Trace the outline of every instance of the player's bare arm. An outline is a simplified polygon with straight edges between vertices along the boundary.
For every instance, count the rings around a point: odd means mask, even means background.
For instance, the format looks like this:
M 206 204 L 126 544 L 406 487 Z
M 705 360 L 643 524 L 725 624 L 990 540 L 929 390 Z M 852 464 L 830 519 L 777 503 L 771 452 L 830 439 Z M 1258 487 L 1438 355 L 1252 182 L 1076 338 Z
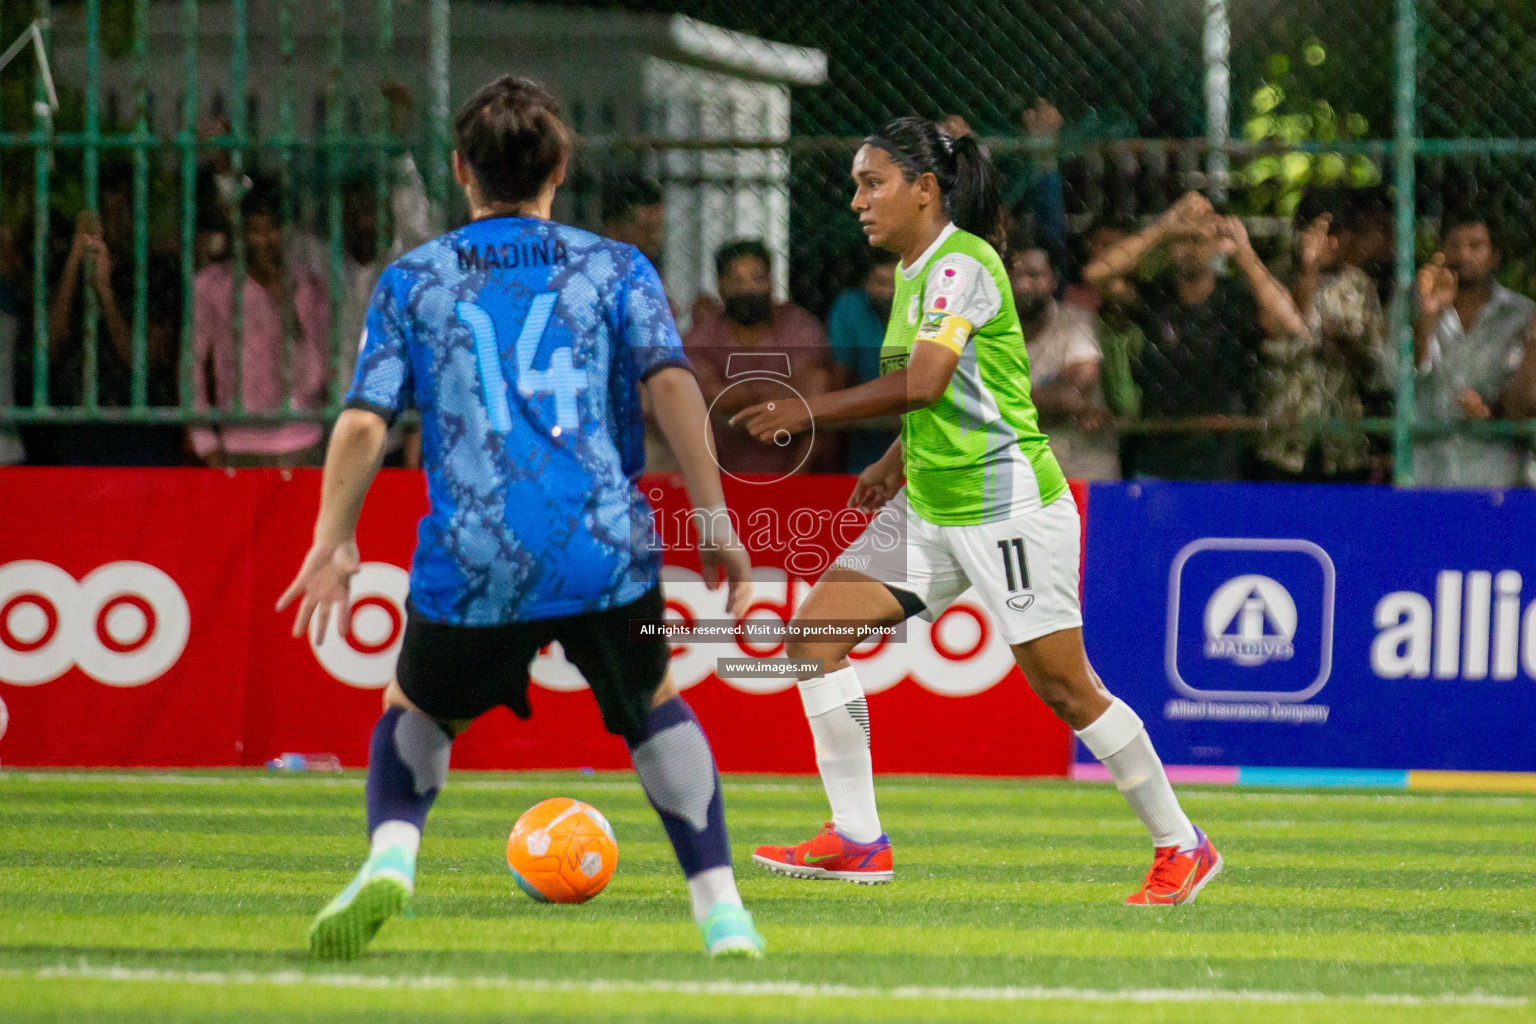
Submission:
M 295 599 L 300 599 L 292 636 L 301 637 L 308 628 L 312 616 L 318 615 L 319 629 L 323 636 L 333 611 L 339 616 L 340 627 L 344 633 L 349 627 L 348 581 L 358 568 L 360 558 L 355 539 L 355 530 L 367 492 L 383 461 L 388 427 L 383 418 L 367 410 L 347 409 L 340 415 L 331 438 L 324 467 L 321 507 L 316 522 L 313 542 L 296 577 L 277 602 L 277 611 L 284 611 Z
M 712 590 L 718 589 L 722 572 L 727 584 L 727 603 L 733 617 L 742 617 L 751 600 L 750 561 L 746 551 L 737 538 L 726 513 L 712 435 L 706 424 L 707 412 L 699 386 L 690 370 L 669 366 L 656 372 L 643 385 L 653 406 L 655 419 L 677 460 L 698 522 L 701 560 L 706 586 Z
M 847 507 L 860 509 L 868 513 L 876 512 L 894 497 L 904 483 L 905 469 L 902 441 L 898 437 L 881 458 L 863 470 L 857 477 L 854 489 L 847 502 Z
M 781 402 L 759 404 L 743 410 L 731 419 L 730 424 L 744 426 L 758 441 L 770 441 L 780 429 L 796 435 L 809 429 L 812 423 L 841 424 L 906 413 L 934 405 L 947 389 L 959 360 L 959 350 L 939 341 L 918 340 L 906 367 L 852 388 L 811 397 L 805 403 Z

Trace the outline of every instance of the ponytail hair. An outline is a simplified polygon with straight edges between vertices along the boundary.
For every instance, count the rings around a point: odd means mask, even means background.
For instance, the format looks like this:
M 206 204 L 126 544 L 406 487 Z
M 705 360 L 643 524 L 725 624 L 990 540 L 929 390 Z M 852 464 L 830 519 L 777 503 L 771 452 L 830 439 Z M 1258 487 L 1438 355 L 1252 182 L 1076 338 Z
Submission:
M 937 123 L 919 117 L 909 116 L 890 121 L 879 133 L 865 138 L 864 143 L 885 151 L 901 169 L 905 180 L 913 181 L 925 173 L 933 173 L 938 183 L 946 212 L 956 227 L 984 238 L 1003 257 L 1007 253 L 1007 219 L 1002 199 L 999 173 L 972 135 L 953 136 Z

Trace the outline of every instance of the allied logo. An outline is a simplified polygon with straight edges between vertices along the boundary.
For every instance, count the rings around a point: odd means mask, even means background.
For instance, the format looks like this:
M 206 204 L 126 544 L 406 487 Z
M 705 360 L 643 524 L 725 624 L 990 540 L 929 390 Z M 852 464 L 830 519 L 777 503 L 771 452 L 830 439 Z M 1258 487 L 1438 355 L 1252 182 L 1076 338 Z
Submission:
M 1275 660 L 1289 660 L 1295 655 L 1294 639 L 1297 627 L 1297 608 L 1285 586 L 1266 576 L 1247 574 L 1231 579 L 1214 591 L 1205 608 L 1205 654 L 1207 658 L 1225 659 L 1239 666 L 1259 666 Z
M 1197 701 L 1283 703 L 1307 702 L 1325 686 L 1331 674 L 1336 579 L 1334 564 L 1325 550 L 1311 541 L 1285 538 L 1201 538 L 1180 549 L 1170 565 L 1166 658 L 1168 683 L 1179 696 Z
M 1035 603 L 1035 595 L 1032 593 L 1028 593 L 1009 598 L 1006 603 L 1013 610 L 1022 612 L 1028 610 Z

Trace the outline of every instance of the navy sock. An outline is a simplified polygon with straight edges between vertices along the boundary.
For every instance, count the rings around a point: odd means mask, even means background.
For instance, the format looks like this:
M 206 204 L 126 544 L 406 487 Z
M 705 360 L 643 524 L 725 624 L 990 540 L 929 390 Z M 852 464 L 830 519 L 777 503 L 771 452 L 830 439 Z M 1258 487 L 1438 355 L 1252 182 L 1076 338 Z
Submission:
M 372 734 L 366 790 L 369 835 L 384 821 L 405 821 L 423 829 L 428 811 L 445 781 L 452 737 L 432 720 L 419 712 L 390 707 L 380 718 Z
M 659 814 L 685 876 L 691 878 L 705 870 L 731 865 L 731 859 L 718 774 L 706 737 L 688 705 L 680 698 L 673 698 L 650 712 L 642 732 L 626 738 L 636 770 L 651 804 Z

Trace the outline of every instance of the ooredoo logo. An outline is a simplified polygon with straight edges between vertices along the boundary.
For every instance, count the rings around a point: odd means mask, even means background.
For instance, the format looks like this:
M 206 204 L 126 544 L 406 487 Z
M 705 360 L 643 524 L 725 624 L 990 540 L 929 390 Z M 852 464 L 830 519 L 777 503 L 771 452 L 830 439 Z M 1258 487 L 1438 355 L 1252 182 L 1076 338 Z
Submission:
M 309 641 L 318 661 L 331 676 L 348 685 L 368 689 L 385 687 L 393 677 L 406 622 L 405 604 L 409 589 L 409 576 L 406 570 L 386 562 L 363 562 L 352 579 L 350 591 L 351 605 L 350 628 L 343 634 L 337 616 L 332 617 L 323 638 L 319 635 L 318 620 L 311 626 Z
M 158 567 L 137 561 L 117 561 L 99 567 L 77 582 L 69 573 L 46 561 L 22 560 L 0 565 L 0 680 L 15 685 L 37 685 L 56 679 L 73 666 L 103 684 L 125 687 L 143 685 L 160 677 L 180 659 L 190 635 L 190 612 L 186 598 L 174 580 Z

